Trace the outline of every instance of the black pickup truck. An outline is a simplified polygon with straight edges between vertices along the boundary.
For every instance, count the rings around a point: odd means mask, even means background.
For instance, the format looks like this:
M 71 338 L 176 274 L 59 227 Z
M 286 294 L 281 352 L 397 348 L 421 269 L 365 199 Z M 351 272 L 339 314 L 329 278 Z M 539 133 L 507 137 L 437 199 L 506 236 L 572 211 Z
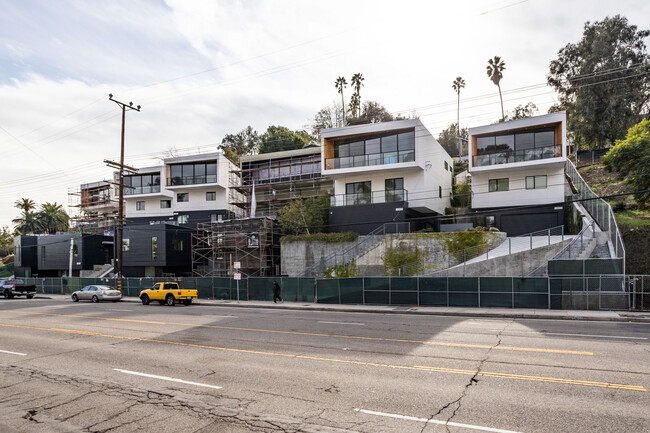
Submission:
M 4 297 L 6 299 L 10 299 L 16 296 L 25 296 L 29 299 L 33 298 L 36 293 L 36 285 L 26 285 L 23 280 L 10 279 L 8 280 L 0 280 L 0 292 Z

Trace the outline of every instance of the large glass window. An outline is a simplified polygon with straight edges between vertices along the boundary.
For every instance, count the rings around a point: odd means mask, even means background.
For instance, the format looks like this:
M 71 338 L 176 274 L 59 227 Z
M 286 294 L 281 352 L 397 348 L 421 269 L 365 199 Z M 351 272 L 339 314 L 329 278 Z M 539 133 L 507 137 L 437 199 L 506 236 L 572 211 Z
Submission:
M 381 134 L 373 134 L 366 137 L 359 137 L 337 140 L 334 144 L 334 158 L 326 161 L 326 167 L 334 169 L 398 163 L 409 162 L 415 160 L 415 131 L 412 129 L 397 133 L 392 132 Z
M 142 175 L 135 175 L 125 176 L 125 187 L 124 191 L 125 195 L 144 194 L 148 194 L 158 192 L 160 191 L 160 174 L 144 174 Z
M 382 137 L 381 140 L 381 147 L 382 153 L 395 152 L 398 150 L 397 145 L 397 135 L 389 135 L 391 136 Z
M 151 243 L 152 259 L 155 260 L 158 258 L 158 241 L 157 237 L 152 237 L 151 239 Z
M 474 162 L 475 166 L 481 166 L 533 160 L 555 157 L 555 132 L 553 128 L 545 128 L 537 130 L 518 132 L 511 134 L 477 137 L 476 142 L 476 154 Z
M 216 201 L 216 192 L 206 192 L 206 201 Z
M 398 134 L 398 143 L 399 151 L 411 150 L 415 150 L 415 135 L 414 131 L 408 131 L 410 132 L 402 133 Z
M 403 178 L 395 178 L 391 179 L 385 179 L 385 201 L 389 202 L 404 201 L 404 187 Z
M 367 181 L 363 182 L 347 183 L 346 186 L 346 205 L 355 204 L 367 204 L 371 203 L 371 181 Z
M 216 174 L 216 163 L 211 162 L 207 163 L 198 163 L 176 164 L 170 165 L 170 179 L 168 179 L 168 185 L 188 185 L 208 183 L 214 183 L 217 181 Z
M 504 191 L 508 191 L 509 189 L 509 179 L 507 178 L 501 178 L 499 179 L 490 179 L 489 182 L 489 192 Z
M 538 175 L 536 176 L 526 176 L 526 189 L 543 189 L 547 188 L 547 175 Z
M 171 208 L 171 200 L 160 200 L 160 208 L 164 208 L 163 209 L 167 208 Z

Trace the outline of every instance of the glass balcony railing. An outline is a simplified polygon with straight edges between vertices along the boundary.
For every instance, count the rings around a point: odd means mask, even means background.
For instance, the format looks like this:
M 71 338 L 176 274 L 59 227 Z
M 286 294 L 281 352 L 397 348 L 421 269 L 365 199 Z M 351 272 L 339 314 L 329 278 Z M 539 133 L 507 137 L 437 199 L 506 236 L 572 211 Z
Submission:
M 124 191 L 124 195 L 134 195 L 145 194 L 160 193 L 160 185 L 153 185 L 151 186 L 145 186 L 137 187 L 125 186 Z
M 406 151 L 381 153 L 348 157 L 330 158 L 325 160 L 325 169 L 342 169 L 346 168 L 372 166 L 408 162 L 415 161 L 415 150 L 408 150 Z
M 217 183 L 217 174 L 213 175 L 208 175 L 185 177 L 175 177 L 167 178 L 167 186 L 172 186 L 193 185 L 211 183 Z
M 473 156 L 473 166 L 476 167 L 502 164 L 553 158 L 561 155 L 561 144 L 552 146 L 538 147 L 533 149 L 513 150 L 507 150 L 485 154 L 477 155 Z
M 359 193 L 335 195 L 330 197 L 330 207 L 343 206 L 347 206 L 369 204 L 373 204 L 408 201 L 408 191 L 403 189 L 396 190 L 377 191 L 365 193 Z

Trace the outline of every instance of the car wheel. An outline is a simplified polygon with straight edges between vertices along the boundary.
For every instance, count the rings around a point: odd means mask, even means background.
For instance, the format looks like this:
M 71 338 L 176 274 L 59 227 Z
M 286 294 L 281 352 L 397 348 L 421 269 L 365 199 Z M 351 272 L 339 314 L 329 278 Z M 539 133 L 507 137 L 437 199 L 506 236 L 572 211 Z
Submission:
M 174 306 L 175 304 L 175 299 L 173 295 L 169 294 L 168 294 L 165 300 L 166 301 L 166 305 L 170 306 Z
M 191 299 L 187 299 L 183 301 L 183 303 L 185 306 L 189 306 L 192 302 L 192 300 Z
M 6 299 L 10 299 L 10 294 L 8 290 L 5 290 L 3 293 L 3 297 Z
M 93 295 L 92 300 L 93 303 L 95 303 L 99 302 L 99 300 L 97 296 L 95 295 Z
M 35 296 L 33 295 L 26 295 L 27 300 L 28 299 L 31 299 Z
M 72 297 L 72 301 L 74 302 L 78 302 L 79 300 L 77 295 L 75 294 L 73 294 Z
M 148 305 L 150 303 L 150 299 L 149 298 L 146 294 L 141 297 L 141 301 L 143 305 Z

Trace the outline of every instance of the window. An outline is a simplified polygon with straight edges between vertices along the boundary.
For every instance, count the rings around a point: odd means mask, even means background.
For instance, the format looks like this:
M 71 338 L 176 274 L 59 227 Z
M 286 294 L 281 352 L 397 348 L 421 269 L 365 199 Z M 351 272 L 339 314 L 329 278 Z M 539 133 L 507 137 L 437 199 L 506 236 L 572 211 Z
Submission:
M 385 179 L 385 201 L 390 202 L 403 201 L 404 199 L 403 178 L 396 178 L 392 179 Z
M 145 209 L 145 202 L 143 201 L 137 201 L 136 204 L 136 211 L 144 211 Z
M 476 139 L 476 151 L 475 164 L 479 166 L 508 163 L 541 159 L 550 158 L 554 157 L 556 150 L 555 131 L 553 127 L 506 134 L 478 137 Z
M 178 193 L 177 196 L 177 202 L 189 202 L 189 193 Z
M 346 184 L 346 205 L 367 204 L 371 203 L 371 184 L 370 180 L 365 182 L 361 182 L 351 183 Z
M 157 237 L 152 237 L 151 240 L 151 250 L 152 254 L 151 256 L 152 260 L 156 260 L 158 256 L 158 241 Z
M 539 175 L 537 176 L 526 176 L 526 189 L 543 189 L 547 188 L 547 176 L 545 175 Z
M 168 185 L 188 185 L 208 183 L 212 183 L 217 181 L 216 175 L 217 171 L 216 163 L 198 163 L 176 164 L 170 165 L 170 179 L 168 179 Z
M 41 263 L 42 265 L 46 264 L 46 246 L 41 246 Z
M 507 178 L 502 178 L 500 179 L 490 179 L 489 182 L 489 192 L 504 191 L 508 191 L 509 189 L 509 179 Z
M 142 175 L 133 175 L 124 177 L 124 183 L 125 185 L 124 194 L 128 195 L 139 194 L 148 194 L 160 191 L 160 174 L 144 174 Z
M 442 198 L 442 188 L 443 187 L 439 186 L 439 198 Z
M 216 201 L 216 192 L 206 192 L 206 201 Z
M 448 170 L 448 163 L 446 160 L 444 163 L 444 168 L 447 172 Z
M 122 251 L 129 251 L 130 249 L 130 239 L 126 238 L 127 239 L 122 239 Z
M 485 226 L 488 227 L 493 227 L 495 224 L 495 216 L 486 216 L 485 219 Z
M 186 224 L 189 220 L 189 215 L 179 215 L 177 218 L 178 223 L 181 224 Z
M 181 239 L 172 239 L 172 250 L 177 251 L 183 251 L 183 240 Z
M 171 208 L 171 200 L 160 200 L 160 208 L 162 209 Z

